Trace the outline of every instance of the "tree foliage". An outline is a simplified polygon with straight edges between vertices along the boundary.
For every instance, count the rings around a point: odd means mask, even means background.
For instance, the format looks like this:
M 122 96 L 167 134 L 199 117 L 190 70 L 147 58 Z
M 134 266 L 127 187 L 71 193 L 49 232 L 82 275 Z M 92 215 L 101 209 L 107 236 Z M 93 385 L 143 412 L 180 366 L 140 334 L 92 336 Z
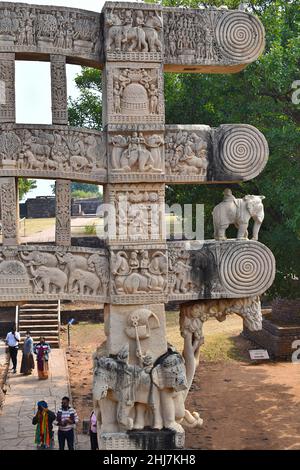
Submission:
M 34 189 L 36 189 L 37 185 L 35 180 L 21 178 L 19 179 L 18 180 L 19 198 L 20 202 L 26 194 L 30 191 Z
M 238 198 L 248 194 L 260 194 L 266 196 L 264 203 L 266 216 L 260 234 L 260 240 L 271 248 L 276 258 L 277 264 L 276 280 L 269 295 L 291 297 L 298 295 L 293 279 L 300 276 L 300 207 L 299 203 L 300 187 L 300 106 L 292 103 L 293 83 L 300 78 L 300 0 L 259 0 L 246 3 L 250 10 L 260 18 L 266 28 L 266 49 L 264 54 L 254 63 L 238 74 L 165 74 L 166 123 L 171 124 L 205 124 L 215 127 L 228 123 L 245 123 L 253 125 L 263 132 L 269 142 L 270 156 L 268 164 L 260 176 L 251 181 L 239 184 L 223 185 L 176 185 L 167 187 L 167 200 L 168 204 L 179 203 L 205 203 L 205 237 L 211 239 L 213 234 L 211 213 L 214 206 L 222 200 L 222 193 L 225 187 L 230 187 Z M 76 81 L 81 91 L 81 97 L 73 106 L 74 123 L 100 129 L 101 125 L 100 104 L 101 86 L 99 73 L 85 68 Z M 203 6 L 226 5 L 230 8 L 239 8 L 240 0 L 215 0 L 202 3 Z M 192 0 L 181 1 L 175 0 L 163 0 L 162 5 L 198 7 L 200 3 Z

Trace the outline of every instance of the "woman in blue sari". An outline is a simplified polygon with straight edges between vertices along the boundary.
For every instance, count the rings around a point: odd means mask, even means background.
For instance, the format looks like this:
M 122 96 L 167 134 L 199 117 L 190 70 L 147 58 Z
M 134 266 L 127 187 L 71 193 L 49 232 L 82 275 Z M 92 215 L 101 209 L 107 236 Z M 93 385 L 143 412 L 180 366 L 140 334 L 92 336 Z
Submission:
M 26 331 L 26 337 L 24 341 L 23 350 L 23 354 L 22 359 L 21 368 L 20 372 L 24 374 L 24 375 L 28 375 L 32 374 L 32 370 L 34 369 L 33 345 L 33 340 L 30 335 L 30 331 Z

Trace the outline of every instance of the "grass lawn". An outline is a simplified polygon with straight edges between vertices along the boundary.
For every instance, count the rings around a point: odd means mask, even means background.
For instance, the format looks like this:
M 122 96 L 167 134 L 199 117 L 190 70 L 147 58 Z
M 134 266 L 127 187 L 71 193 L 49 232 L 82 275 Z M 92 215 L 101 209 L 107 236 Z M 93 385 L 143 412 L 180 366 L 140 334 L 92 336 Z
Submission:
M 204 328 L 205 343 L 201 347 L 201 356 L 202 360 L 210 362 L 221 361 L 244 361 L 249 362 L 249 356 L 248 351 L 250 343 L 240 336 L 242 329 L 242 321 L 237 315 L 232 315 L 227 318 L 226 322 L 219 323 L 218 321 L 213 319 L 206 322 Z M 71 327 L 71 345 L 74 347 L 78 346 L 84 349 L 86 353 L 93 353 L 96 349 L 105 339 L 104 328 L 104 324 L 94 324 L 86 322 L 82 322 Z M 183 339 L 180 334 L 179 327 L 179 312 L 171 312 L 166 313 L 167 341 L 175 346 L 180 353 L 183 348 Z M 64 345 L 66 345 L 67 338 L 66 335 L 66 329 L 65 327 L 62 336 Z
M 55 218 L 39 218 L 37 219 L 25 219 L 25 221 L 20 223 L 20 235 L 21 237 L 26 236 L 31 236 L 38 233 L 50 228 L 54 226 L 55 224 Z M 25 234 L 24 231 L 24 226 L 25 228 Z

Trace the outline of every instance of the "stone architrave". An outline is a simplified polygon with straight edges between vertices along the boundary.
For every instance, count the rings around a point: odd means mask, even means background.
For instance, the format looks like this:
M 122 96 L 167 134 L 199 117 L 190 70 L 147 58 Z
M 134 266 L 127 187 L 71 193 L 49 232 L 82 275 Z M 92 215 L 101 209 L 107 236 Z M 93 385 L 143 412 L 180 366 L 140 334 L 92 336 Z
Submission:
M 15 123 L 15 53 L 4 53 L 0 52 L 0 123 Z
M 3 245 L 17 245 L 19 238 L 19 216 L 18 197 L 17 180 L 12 177 L 8 178 L 0 178 L 0 196 L 1 212 L 2 234 L 2 241 Z
M 68 123 L 67 96 L 67 89 L 66 66 L 66 57 L 62 55 L 50 55 L 51 73 L 51 86 L 52 108 L 52 124 L 58 124 L 63 125 Z
M 65 180 L 57 180 L 55 188 L 56 200 L 56 234 L 55 239 L 56 245 L 71 246 L 71 181 Z

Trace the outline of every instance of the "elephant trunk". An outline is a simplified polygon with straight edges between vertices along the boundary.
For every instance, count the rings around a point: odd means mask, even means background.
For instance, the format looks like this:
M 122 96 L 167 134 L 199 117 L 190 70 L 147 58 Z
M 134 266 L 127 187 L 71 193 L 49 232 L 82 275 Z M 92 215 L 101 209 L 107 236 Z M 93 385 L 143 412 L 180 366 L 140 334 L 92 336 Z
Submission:
M 32 259 L 31 253 L 30 255 L 29 252 L 26 256 L 23 252 L 20 252 L 20 257 L 25 261 L 31 261 Z
M 34 270 L 33 266 L 30 266 L 30 271 L 33 277 L 37 277 L 37 271 Z

